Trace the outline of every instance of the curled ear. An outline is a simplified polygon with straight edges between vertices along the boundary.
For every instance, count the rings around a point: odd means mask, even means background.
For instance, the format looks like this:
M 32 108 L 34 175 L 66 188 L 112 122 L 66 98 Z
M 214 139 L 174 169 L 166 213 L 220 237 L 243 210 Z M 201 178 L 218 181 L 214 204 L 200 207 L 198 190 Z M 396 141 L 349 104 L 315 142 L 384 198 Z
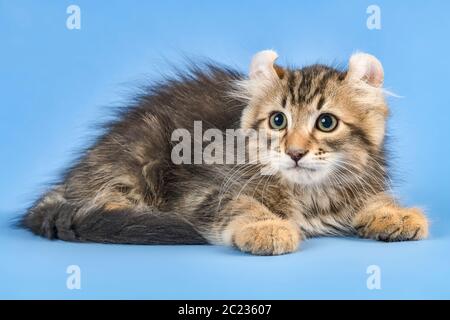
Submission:
M 274 64 L 276 59 L 278 58 L 278 54 L 272 50 L 265 50 L 257 53 L 253 58 L 250 66 L 249 75 L 250 80 L 271 80 L 280 78 L 283 76 L 284 70 Z
M 376 87 L 380 87 L 383 85 L 384 77 L 384 73 L 382 65 L 378 59 L 372 55 L 364 53 L 357 53 L 352 55 L 350 59 L 347 77 L 350 80 L 361 80 L 367 83 L 372 86 Z

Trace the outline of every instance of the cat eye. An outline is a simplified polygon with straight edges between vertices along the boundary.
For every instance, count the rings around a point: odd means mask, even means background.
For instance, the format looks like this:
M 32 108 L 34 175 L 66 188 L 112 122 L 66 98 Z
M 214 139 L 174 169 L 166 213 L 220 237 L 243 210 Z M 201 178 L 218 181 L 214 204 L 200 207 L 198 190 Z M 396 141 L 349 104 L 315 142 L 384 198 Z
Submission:
M 276 112 L 272 114 L 269 119 L 269 124 L 272 129 L 277 130 L 282 130 L 286 128 L 287 124 L 287 120 L 285 114 L 281 112 Z
M 334 115 L 327 113 L 326 113 L 319 116 L 316 123 L 316 128 L 324 132 L 330 132 L 336 129 L 336 128 L 338 124 L 338 120 Z

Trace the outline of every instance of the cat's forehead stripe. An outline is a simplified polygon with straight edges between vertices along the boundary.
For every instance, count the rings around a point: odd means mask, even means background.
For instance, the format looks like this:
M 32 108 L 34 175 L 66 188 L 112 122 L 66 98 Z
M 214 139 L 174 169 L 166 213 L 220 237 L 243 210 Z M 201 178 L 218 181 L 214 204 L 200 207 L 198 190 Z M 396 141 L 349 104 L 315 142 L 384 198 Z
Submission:
M 294 89 L 296 81 L 296 76 L 295 71 L 294 71 L 290 73 L 288 79 L 288 87 L 290 95 L 291 101 L 291 105 L 295 105 L 297 103 L 296 100 L 295 93 Z
M 318 103 L 317 104 L 317 110 L 321 110 L 321 109 L 323 106 L 325 102 L 325 97 L 322 95 L 319 99 Z
M 330 80 L 333 78 L 341 82 L 343 78 L 342 73 L 334 69 L 321 66 L 313 66 L 297 70 L 293 70 L 289 72 L 287 84 L 291 104 L 294 105 L 310 104 L 319 94 L 324 95 L 325 90 Z M 323 106 L 324 100 L 318 100 L 323 104 L 317 109 L 319 109 Z
M 285 96 L 284 94 L 282 101 L 282 107 L 285 108 L 286 108 L 287 98 L 286 94 Z

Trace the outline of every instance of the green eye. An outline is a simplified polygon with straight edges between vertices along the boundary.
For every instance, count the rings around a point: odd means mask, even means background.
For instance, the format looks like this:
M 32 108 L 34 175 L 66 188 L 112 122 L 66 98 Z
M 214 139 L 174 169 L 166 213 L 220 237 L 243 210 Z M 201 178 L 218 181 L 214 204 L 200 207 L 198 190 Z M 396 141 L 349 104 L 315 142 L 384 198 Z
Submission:
M 336 129 L 336 128 L 338 124 L 338 120 L 334 115 L 327 113 L 326 113 L 319 116 L 316 123 L 316 128 L 324 132 L 330 132 Z
M 287 120 L 285 114 L 281 112 L 275 112 L 270 116 L 269 123 L 271 128 L 275 130 L 283 130 L 287 125 Z

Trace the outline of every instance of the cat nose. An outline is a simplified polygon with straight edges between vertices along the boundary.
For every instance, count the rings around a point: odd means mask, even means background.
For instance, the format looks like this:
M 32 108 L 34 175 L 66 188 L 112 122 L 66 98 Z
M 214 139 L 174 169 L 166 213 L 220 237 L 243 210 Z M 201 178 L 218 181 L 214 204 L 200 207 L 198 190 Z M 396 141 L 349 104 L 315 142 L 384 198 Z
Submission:
M 286 153 L 290 156 L 292 160 L 296 163 L 308 153 L 309 152 L 302 149 L 288 149 Z

